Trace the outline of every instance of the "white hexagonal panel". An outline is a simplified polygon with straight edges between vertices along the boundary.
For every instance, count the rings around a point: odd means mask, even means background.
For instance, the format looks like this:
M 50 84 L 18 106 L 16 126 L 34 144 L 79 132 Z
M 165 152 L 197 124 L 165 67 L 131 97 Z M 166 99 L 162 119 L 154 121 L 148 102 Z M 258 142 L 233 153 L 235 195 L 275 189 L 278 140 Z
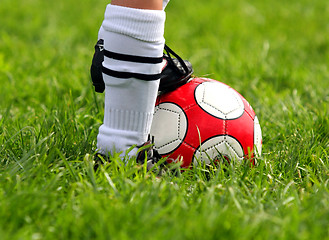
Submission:
M 155 111 L 150 134 L 155 137 L 154 146 L 158 150 L 160 154 L 167 154 L 175 150 L 182 142 L 186 134 L 187 130 L 187 120 L 186 116 L 184 112 L 177 104 L 171 103 L 162 103 L 155 107 Z
M 244 112 L 244 105 L 242 100 L 240 96 L 233 89 L 226 85 L 222 83 L 218 82 L 205 82 L 197 86 L 195 93 L 195 97 L 196 101 L 203 110 L 216 117 L 222 119 L 234 119 L 240 117 Z
M 224 156 L 228 158 L 231 162 L 236 160 L 240 161 L 243 160 L 244 154 L 243 149 L 239 142 L 234 138 L 230 136 L 226 135 L 220 135 L 222 136 L 217 136 L 209 139 L 202 143 L 200 147 L 196 150 L 194 159 L 193 160 L 193 164 L 198 164 L 198 162 L 204 162 L 208 164 L 213 160 L 218 159 Z
M 262 150 L 262 134 L 260 125 L 257 116 L 255 116 L 254 121 L 254 141 L 255 155 L 257 156 L 261 156 Z

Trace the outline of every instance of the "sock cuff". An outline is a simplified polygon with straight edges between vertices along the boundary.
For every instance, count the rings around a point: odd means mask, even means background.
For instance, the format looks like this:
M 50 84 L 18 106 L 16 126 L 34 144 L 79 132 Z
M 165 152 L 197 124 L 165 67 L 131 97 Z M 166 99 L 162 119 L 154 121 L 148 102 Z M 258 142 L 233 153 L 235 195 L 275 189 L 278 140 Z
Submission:
M 138 9 L 108 4 L 106 9 L 105 14 L 104 20 L 102 26 L 105 30 L 129 36 L 143 41 L 150 42 L 154 42 L 163 41 L 165 18 L 165 12 L 161 10 Z

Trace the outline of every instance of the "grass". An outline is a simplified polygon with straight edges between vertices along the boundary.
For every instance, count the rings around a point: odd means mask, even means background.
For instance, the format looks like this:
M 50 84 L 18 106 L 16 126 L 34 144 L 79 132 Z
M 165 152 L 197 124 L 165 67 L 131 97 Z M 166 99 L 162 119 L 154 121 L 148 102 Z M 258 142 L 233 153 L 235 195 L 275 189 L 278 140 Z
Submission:
M 251 103 L 260 120 L 263 132 L 263 155 L 258 161 L 256 167 L 236 166 L 210 174 L 210 180 L 200 168 L 185 172 L 177 176 L 168 174 L 159 179 L 135 166 L 132 158 L 126 167 L 117 155 L 112 162 L 94 173 L 91 159 L 95 149 L 97 132 L 103 117 L 103 95 L 94 95 L 89 78 L 89 67 L 95 41 L 107 1 L 92 1 L 77 2 L 72 0 L 48 2 L 37 0 L 2 0 L 0 7 L 1 22 L 0 39 L 0 239 L 246 239 L 329 239 L 329 122 L 328 118 L 329 84 L 329 6 L 326 0 L 254 1 L 239 0 L 235 1 L 172 1 L 167 7 L 166 41 L 174 49 L 193 63 L 196 75 L 217 79 L 234 87 Z

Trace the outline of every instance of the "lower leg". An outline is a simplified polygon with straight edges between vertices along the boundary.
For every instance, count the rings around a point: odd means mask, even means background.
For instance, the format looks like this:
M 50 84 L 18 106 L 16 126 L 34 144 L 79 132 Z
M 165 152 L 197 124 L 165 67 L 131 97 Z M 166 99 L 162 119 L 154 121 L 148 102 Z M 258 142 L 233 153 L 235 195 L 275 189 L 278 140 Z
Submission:
M 116 5 L 133 8 L 144 9 L 158 10 L 162 10 L 163 5 L 162 7 L 163 1 L 161 0 L 112 0 L 111 3 L 112 5 Z
M 105 95 L 105 101 L 104 122 L 99 130 L 97 146 L 100 152 L 106 155 L 114 149 L 117 151 L 124 151 L 133 145 L 139 145 L 146 141 L 150 128 L 153 116 L 154 107 L 159 83 L 159 79 L 154 77 L 160 73 L 162 68 L 162 63 L 157 61 L 163 54 L 163 50 L 164 40 L 163 36 L 165 15 L 162 10 L 162 1 L 154 0 L 150 1 L 140 0 L 114 0 L 107 8 L 105 15 L 105 19 L 102 25 L 102 33 L 104 40 L 104 49 L 110 54 L 105 54 L 103 65 L 104 69 Z M 138 59 L 146 57 L 151 63 L 138 62 L 128 56 L 134 56 Z M 147 79 L 142 79 L 147 75 Z M 135 154 L 135 150 L 130 154 Z

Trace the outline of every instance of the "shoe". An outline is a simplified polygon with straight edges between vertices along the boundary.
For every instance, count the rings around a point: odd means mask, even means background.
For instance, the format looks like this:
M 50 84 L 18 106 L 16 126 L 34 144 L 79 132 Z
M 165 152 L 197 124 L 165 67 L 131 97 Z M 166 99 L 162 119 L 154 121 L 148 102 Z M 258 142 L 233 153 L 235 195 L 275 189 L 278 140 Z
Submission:
M 165 44 L 164 49 L 166 52 L 166 54 L 164 54 L 163 59 L 165 61 L 165 65 L 162 70 L 161 75 L 159 89 L 159 91 L 161 94 L 175 90 L 175 89 L 184 84 L 189 80 L 193 72 L 192 64 L 188 61 L 181 58 L 171 49 L 166 45 Z M 171 58 L 173 57 L 170 55 L 172 55 L 176 58 Z
M 160 79 L 159 92 L 160 94 L 172 91 L 182 85 L 186 83 L 190 78 L 193 72 L 192 64 L 189 61 L 181 59 L 178 54 L 177 54 L 166 45 L 165 44 L 164 49 L 166 53 L 163 56 L 164 66 L 160 75 Z M 103 80 L 102 69 L 102 63 L 104 60 L 104 39 L 99 39 L 95 46 L 95 52 L 93 57 L 91 66 L 90 71 L 92 81 L 96 92 L 102 93 L 105 89 L 105 85 Z M 175 58 L 171 58 L 173 54 Z
M 138 151 L 136 158 L 136 163 L 142 166 L 145 162 L 145 159 L 147 162 L 147 171 L 150 171 L 162 158 L 162 157 L 158 152 L 157 150 L 153 148 L 153 144 L 154 140 L 150 140 L 139 146 L 138 147 L 137 145 Z M 94 157 L 94 170 L 96 171 L 99 167 L 99 166 L 104 164 L 104 162 L 110 162 L 110 161 L 109 157 L 99 153 L 95 153 L 97 154 Z M 160 171 L 166 164 L 166 161 L 164 161 L 164 163 L 159 164 Z
M 102 154 L 98 153 L 96 153 L 94 157 L 94 171 L 97 171 L 98 168 L 106 162 L 110 162 L 109 157 L 106 156 Z
M 162 158 L 161 156 L 156 149 L 153 148 L 153 141 L 149 140 L 141 146 L 137 147 L 139 148 L 136 158 L 136 162 L 141 165 L 145 164 L 145 161 L 147 161 L 147 171 L 150 171 L 155 165 L 159 163 L 159 162 Z M 160 172 L 165 165 L 166 165 L 166 161 L 163 161 L 165 162 L 159 164 Z

